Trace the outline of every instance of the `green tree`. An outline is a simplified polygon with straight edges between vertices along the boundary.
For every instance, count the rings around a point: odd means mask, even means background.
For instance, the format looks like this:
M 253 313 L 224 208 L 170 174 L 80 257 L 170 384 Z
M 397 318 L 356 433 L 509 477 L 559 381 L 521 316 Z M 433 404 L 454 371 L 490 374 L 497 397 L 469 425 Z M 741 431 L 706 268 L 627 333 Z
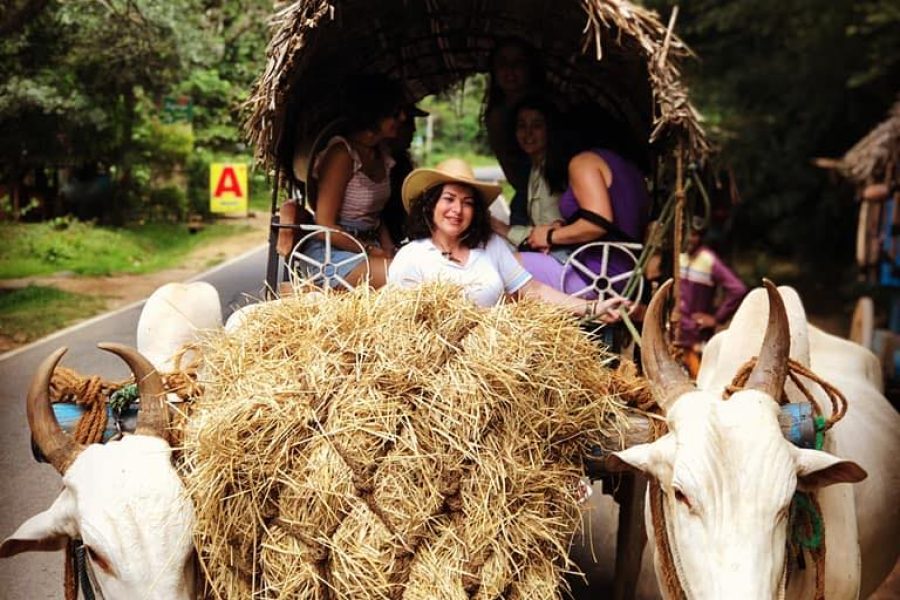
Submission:
M 154 173 L 186 163 L 199 152 L 240 151 L 239 108 L 264 58 L 265 22 L 272 2 L 260 0 L 110 0 L 74 3 L 57 0 L 21 0 L 0 12 L 0 27 L 12 34 L 0 38 L 0 179 L 16 196 L 27 173 L 40 175 L 59 166 L 96 165 L 109 171 L 118 189 L 116 207 L 120 215 L 132 201 L 145 197 Z M 166 95 L 188 95 L 195 105 L 193 129 L 187 137 L 179 130 L 158 127 L 159 104 Z M 45 215 L 60 207 L 46 204 Z
M 840 0 L 821 2 L 814 0 L 699 0 L 683 5 L 677 29 L 701 59 L 688 67 L 695 96 L 722 150 L 722 158 L 733 167 L 744 203 L 736 210 L 734 233 L 737 242 L 790 252 L 811 247 L 815 258 L 850 260 L 854 207 L 846 190 L 837 190 L 809 160 L 817 156 L 838 156 L 881 119 L 895 97 L 900 76 L 897 28 L 899 8 L 895 2 Z M 654 0 L 650 3 L 667 15 L 675 2 Z

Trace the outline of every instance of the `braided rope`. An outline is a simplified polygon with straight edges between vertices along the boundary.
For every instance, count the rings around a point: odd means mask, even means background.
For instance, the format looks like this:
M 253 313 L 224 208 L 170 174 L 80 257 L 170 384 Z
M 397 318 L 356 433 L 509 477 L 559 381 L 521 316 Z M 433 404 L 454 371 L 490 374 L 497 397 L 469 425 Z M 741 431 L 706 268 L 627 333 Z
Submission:
M 683 239 L 684 227 L 685 200 L 686 194 L 684 182 L 683 147 L 679 141 L 676 157 L 676 202 L 674 218 L 673 241 L 673 304 L 670 316 L 671 325 L 673 334 L 672 339 L 678 341 L 681 337 L 681 309 L 680 305 L 681 293 L 681 255 L 684 249 L 684 243 Z M 673 343 L 670 348 L 670 352 L 676 360 L 680 360 L 682 356 L 682 349 Z
M 665 495 L 658 481 L 654 478 L 650 480 L 648 493 L 655 541 L 658 552 L 659 567 L 661 572 L 660 585 L 666 592 L 667 597 L 677 600 L 684 600 L 686 596 L 680 581 L 668 535 L 667 523 L 663 501 Z
M 807 367 L 792 359 L 788 359 L 789 370 L 788 375 L 813 408 L 816 417 L 823 417 L 823 411 L 821 406 L 807 386 L 800 380 L 801 376 L 819 385 L 829 399 L 832 408 L 831 415 L 824 419 L 823 431 L 827 431 L 845 416 L 848 408 L 848 403 L 846 398 L 840 390 L 824 380 Z M 726 387 L 724 395 L 725 400 L 729 399 L 735 392 L 742 390 L 749 376 L 757 361 L 757 357 L 753 357 L 739 369 L 731 384 Z M 781 405 L 789 403 L 783 392 L 781 397 L 775 400 Z

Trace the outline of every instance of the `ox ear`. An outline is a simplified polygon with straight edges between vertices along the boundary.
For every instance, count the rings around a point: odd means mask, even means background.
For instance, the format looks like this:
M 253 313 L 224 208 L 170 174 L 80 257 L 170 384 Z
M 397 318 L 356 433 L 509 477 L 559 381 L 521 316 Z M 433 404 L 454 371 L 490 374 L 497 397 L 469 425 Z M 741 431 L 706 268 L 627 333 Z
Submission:
M 610 468 L 631 469 L 639 471 L 660 481 L 667 481 L 671 480 L 672 465 L 674 460 L 675 440 L 670 433 L 651 443 L 636 445 L 618 452 L 613 453 L 609 460 Z
M 854 462 L 841 459 L 823 451 L 804 449 L 796 449 L 798 486 L 801 491 L 811 491 L 837 483 L 855 483 L 861 481 L 867 477 L 867 472 Z
M 8 538 L 0 546 L 0 558 L 5 558 L 29 551 L 55 551 L 64 548 L 69 539 L 77 536 L 74 516 L 75 512 L 74 501 L 68 491 L 64 490 L 49 509 L 32 517 L 26 521 Z

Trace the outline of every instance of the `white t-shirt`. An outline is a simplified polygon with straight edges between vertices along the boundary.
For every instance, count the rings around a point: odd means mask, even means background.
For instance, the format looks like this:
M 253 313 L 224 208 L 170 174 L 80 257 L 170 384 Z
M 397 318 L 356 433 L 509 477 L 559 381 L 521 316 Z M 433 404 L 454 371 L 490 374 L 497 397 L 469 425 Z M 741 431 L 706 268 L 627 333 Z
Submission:
M 470 249 L 466 264 L 459 264 L 445 258 L 430 238 L 413 241 L 401 248 L 389 266 L 388 283 L 405 287 L 413 287 L 423 282 L 436 280 L 452 282 L 464 287 L 467 297 L 479 306 L 486 307 L 495 305 L 505 293 L 514 293 L 531 280 L 532 276 L 519 264 L 506 244 L 500 237 L 493 234 L 485 247 Z

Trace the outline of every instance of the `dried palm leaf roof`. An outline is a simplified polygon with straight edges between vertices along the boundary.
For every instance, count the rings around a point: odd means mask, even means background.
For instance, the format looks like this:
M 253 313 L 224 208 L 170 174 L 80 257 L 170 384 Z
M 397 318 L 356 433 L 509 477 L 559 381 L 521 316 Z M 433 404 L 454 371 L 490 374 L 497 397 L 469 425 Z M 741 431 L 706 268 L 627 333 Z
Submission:
M 551 94 L 567 105 L 596 102 L 627 123 L 639 138 L 663 144 L 682 139 L 691 157 L 699 158 L 709 150 L 698 113 L 690 103 L 676 61 L 692 54 L 685 44 L 651 11 L 623 0 L 301 0 L 286 5 L 273 17 L 273 34 L 267 51 L 268 62 L 248 101 L 249 116 L 244 124 L 259 161 L 268 166 L 279 165 L 287 172 L 296 143 L 311 139 L 327 123 L 335 118 L 340 90 L 349 77 L 360 72 L 380 72 L 403 81 L 411 101 L 443 90 L 472 74 L 487 71 L 490 52 L 499 40 L 516 36 L 534 45 L 542 55 Z
M 859 184 L 882 181 L 886 179 L 888 166 L 892 164 L 895 169 L 900 168 L 900 98 L 891 107 L 888 118 L 882 122 L 872 130 L 848 151 L 837 163 L 837 168 L 843 175 Z

